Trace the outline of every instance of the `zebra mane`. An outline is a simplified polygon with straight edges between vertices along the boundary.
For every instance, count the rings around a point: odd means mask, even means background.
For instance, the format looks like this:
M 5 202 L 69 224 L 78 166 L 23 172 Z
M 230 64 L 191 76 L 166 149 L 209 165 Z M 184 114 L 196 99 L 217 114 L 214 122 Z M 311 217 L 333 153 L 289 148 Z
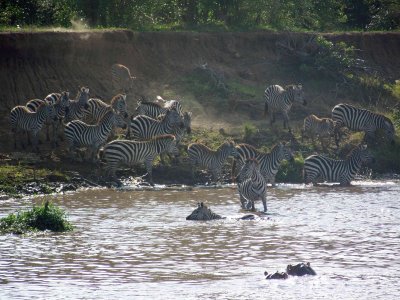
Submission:
M 154 140 L 168 139 L 172 139 L 174 140 L 176 139 L 174 135 L 170 134 L 163 134 L 165 135 L 160 135 L 153 138 L 151 139 Z
M 139 100 L 138 105 L 146 105 L 156 107 L 162 108 L 162 106 L 158 103 L 150 101 L 140 101 Z

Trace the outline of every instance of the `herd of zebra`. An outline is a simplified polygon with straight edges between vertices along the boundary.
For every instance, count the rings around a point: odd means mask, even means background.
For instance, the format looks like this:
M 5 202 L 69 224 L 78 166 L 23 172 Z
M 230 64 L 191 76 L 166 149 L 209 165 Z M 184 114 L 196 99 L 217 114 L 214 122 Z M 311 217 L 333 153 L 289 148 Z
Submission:
M 181 102 L 176 100 L 166 101 L 160 97 L 155 101 L 138 101 L 138 105 L 134 114 L 129 115 L 125 93 L 115 95 L 108 104 L 97 98 L 89 98 L 89 88 L 81 87 L 75 99 L 69 99 L 69 92 L 53 93 L 42 99 L 29 100 L 25 105 L 16 106 L 11 110 L 10 119 L 12 131 L 14 135 L 14 147 L 17 148 L 17 139 L 23 144 L 23 139 L 17 136 L 17 132 L 27 132 L 29 144 L 31 134 L 33 148 L 38 151 L 38 133 L 47 124 L 47 138 L 49 139 L 49 126 L 53 129 L 52 146 L 57 147 L 60 128 L 62 127 L 70 156 L 76 157 L 78 148 L 87 148 L 86 153 L 91 161 L 101 163 L 108 178 L 116 179 L 116 172 L 121 165 L 131 166 L 140 163 L 144 163 L 151 183 L 153 185 L 152 168 L 155 158 L 165 153 L 177 156 L 179 152 L 178 147 L 184 135 L 191 132 L 192 113 L 183 109 Z M 293 160 L 293 152 L 287 144 L 281 142 L 274 146 L 270 153 L 259 152 L 254 146 L 247 144 L 236 144 L 232 141 L 226 141 L 215 151 L 200 143 L 191 143 L 187 148 L 188 159 L 192 166 L 193 177 L 195 166 L 211 171 L 214 180 L 218 180 L 227 157 L 235 158 L 232 168 L 237 184 L 242 208 L 253 209 L 255 200 L 262 200 L 264 211 L 267 211 L 266 197 L 267 183 L 275 184 L 275 177 L 283 160 Z M 365 132 L 365 138 L 373 137 L 377 129 L 383 129 L 390 140 L 394 142 L 395 129 L 392 122 L 383 115 L 342 103 L 335 106 L 332 111 L 332 118 L 322 118 L 312 115 L 305 117 L 302 138 L 307 134 L 321 138 L 334 136 L 338 145 L 340 128 L 345 127 L 352 130 Z M 322 155 L 312 155 L 305 159 L 304 170 L 305 183 L 316 183 L 322 181 L 340 182 L 341 185 L 348 185 L 363 164 L 373 159 L 363 144 L 354 148 L 345 160 L 334 160 Z M 274 84 L 265 90 L 265 114 L 269 113 L 271 125 L 275 120 L 276 113 L 282 113 L 284 126 L 290 128 L 288 114 L 294 101 L 306 105 L 301 85 L 291 85 L 284 88 Z M 125 138 L 112 140 L 116 127 L 126 129 Z M 134 78 L 130 74 L 126 84 L 131 84 Z

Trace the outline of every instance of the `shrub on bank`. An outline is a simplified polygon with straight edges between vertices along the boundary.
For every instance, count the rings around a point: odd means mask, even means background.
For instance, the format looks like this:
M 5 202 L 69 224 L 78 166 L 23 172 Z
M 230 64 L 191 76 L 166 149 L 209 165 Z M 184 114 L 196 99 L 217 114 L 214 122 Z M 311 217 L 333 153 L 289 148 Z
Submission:
M 61 209 L 55 206 L 51 202 L 47 201 L 38 206 L 34 205 L 31 210 L 14 213 L 12 213 L 6 217 L 0 219 L 0 233 L 6 233 L 21 234 L 32 231 L 41 231 L 48 230 L 56 232 L 72 231 L 73 227 L 70 222 L 67 221 L 65 212 Z

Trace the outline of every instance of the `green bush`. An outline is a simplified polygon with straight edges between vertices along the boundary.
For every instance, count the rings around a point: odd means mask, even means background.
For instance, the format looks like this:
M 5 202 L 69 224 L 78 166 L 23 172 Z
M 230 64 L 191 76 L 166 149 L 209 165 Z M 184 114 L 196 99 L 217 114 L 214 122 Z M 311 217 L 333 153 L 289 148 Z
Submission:
M 293 183 L 302 183 L 303 181 L 303 175 L 304 158 L 300 155 L 301 156 L 296 156 L 292 162 L 288 161 L 283 161 L 279 170 L 276 176 L 276 182 Z
M 73 227 L 66 219 L 66 213 L 61 209 L 55 206 L 50 202 L 47 201 L 39 206 L 34 205 L 31 210 L 21 212 L 13 213 L 4 218 L 0 219 L 0 233 L 7 233 L 22 234 L 31 231 L 41 231 L 48 230 L 56 232 L 72 231 Z

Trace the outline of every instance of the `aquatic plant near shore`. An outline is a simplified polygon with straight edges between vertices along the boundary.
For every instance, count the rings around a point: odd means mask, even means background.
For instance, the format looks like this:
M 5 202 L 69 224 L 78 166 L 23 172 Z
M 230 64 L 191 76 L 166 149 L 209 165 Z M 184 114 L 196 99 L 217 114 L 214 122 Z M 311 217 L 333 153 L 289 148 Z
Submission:
M 33 231 L 41 231 L 48 230 L 56 232 L 64 232 L 73 230 L 73 227 L 71 223 L 67 221 L 65 212 L 47 200 L 46 202 L 39 206 L 34 205 L 31 210 L 14 213 L 11 214 L 6 217 L 0 219 L 0 233 L 5 234 L 10 233 L 17 234 L 21 234 Z

